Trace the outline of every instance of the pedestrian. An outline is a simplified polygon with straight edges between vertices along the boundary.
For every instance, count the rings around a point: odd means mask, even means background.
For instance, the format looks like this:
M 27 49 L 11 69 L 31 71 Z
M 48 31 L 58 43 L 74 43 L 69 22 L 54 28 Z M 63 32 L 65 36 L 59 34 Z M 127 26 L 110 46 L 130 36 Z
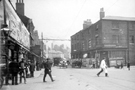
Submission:
M 22 83 L 22 78 L 24 78 L 24 82 L 26 85 L 26 68 L 24 60 L 24 58 L 21 59 L 23 60 L 19 62 L 19 70 L 20 68 L 19 72 L 20 78 L 20 83 Z
M 18 77 L 19 68 L 19 64 L 18 64 L 16 59 L 13 59 L 9 65 L 11 76 L 12 74 L 11 80 L 12 78 L 12 85 L 18 85 L 18 79 L 17 75 Z
M 128 70 L 130 70 L 130 62 L 128 62 L 127 65 Z
M 121 60 L 121 70 L 123 67 L 123 62 Z
M 35 66 L 34 61 L 31 61 L 30 66 L 30 76 L 33 77 L 34 77 Z
M 106 59 L 105 57 L 104 57 L 101 62 L 100 66 L 101 70 L 100 71 L 97 75 L 97 76 L 101 75 L 99 74 L 102 73 L 104 70 L 106 78 L 108 75 L 106 61 L 105 63 Z
M 30 76 L 30 61 L 27 61 L 26 66 L 26 78 L 29 78 Z
M 52 82 L 54 81 L 51 74 L 52 70 L 51 72 L 51 64 L 49 62 L 49 58 L 47 58 L 47 60 L 43 62 L 44 70 L 43 82 L 46 82 L 45 79 L 47 75 L 47 73 L 50 77 Z

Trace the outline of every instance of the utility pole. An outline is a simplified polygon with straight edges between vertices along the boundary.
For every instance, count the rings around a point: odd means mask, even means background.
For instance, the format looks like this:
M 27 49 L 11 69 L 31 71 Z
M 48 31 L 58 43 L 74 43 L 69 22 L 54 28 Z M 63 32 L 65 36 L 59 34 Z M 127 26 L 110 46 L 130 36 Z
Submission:
M 43 48 L 44 50 L 43 45 L 43 31 L 41 34 L 42 45 L 41 50 L 41 57 L 43 61 L 43 50 L 44 52 Z

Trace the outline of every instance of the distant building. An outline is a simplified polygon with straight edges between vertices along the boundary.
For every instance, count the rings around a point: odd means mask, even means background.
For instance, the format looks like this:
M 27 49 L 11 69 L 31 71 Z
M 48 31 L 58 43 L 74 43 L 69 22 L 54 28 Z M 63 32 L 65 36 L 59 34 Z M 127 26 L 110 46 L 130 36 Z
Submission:
M 102 58 L 105 57 L 107 58 L 107 63 L 109 66 L 113 66 L 122 62 L 125 64 L 129 61 L 132 65 L 135 65 L 135 18 L 127 17 L 109 16 L 104 17 L 105 15 L 103 8 L 100 11 L 100 20 L 93 24 L 87 28 L 85 28 L 82 30 L 71 36 L 71 58 L 74 59 L 79 58 L 83 58 L 83 54 L 87 54 L 87 58 L 94 58 L 96 63 L 96 64 L 101 61 Z
M 51 50 L 47 52 L 46 53 L 49 59 L 50 57 L 52 59 L 57 57 L 58 58 L 64 58 L 64 54 L 60 51 Z

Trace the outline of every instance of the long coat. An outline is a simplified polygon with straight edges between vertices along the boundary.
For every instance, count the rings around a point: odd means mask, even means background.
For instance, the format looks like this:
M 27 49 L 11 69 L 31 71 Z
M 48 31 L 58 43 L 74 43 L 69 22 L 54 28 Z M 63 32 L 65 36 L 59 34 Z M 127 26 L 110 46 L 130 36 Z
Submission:
M 12 74 L 17 74 L 19 71 L 19 64 L 17 62 L 13 61 L 9 64 L 10 72 Z
M 32 63 L 30 65 L 30 71 L 35 71 L 35 65 L 36 64 Z

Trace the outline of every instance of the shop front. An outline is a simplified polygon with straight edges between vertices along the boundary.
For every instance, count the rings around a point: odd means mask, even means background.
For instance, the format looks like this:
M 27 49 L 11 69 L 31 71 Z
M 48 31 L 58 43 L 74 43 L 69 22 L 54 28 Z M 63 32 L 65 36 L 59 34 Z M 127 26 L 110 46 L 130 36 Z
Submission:
M 22 22 L 11 5 L 8 0 L 1 0 L 0 3 L 0 22 L 1 30 L 0 28 L 1 32 L 1 52 L 2 50 L 1 55 L 2 57 L 1 62 L 5 63 L 6 67 L 6 82 L 4 83 L 8 84 L 9 76 L 10 72 L 8 66 L 10 62 L 14 59 L 16 59 L 18 63 L 22 58 L 26 58 L 24 59 L 27 60 L 27 54 L 30 50 L 30 38 L 29 33 L 27 29 Z

